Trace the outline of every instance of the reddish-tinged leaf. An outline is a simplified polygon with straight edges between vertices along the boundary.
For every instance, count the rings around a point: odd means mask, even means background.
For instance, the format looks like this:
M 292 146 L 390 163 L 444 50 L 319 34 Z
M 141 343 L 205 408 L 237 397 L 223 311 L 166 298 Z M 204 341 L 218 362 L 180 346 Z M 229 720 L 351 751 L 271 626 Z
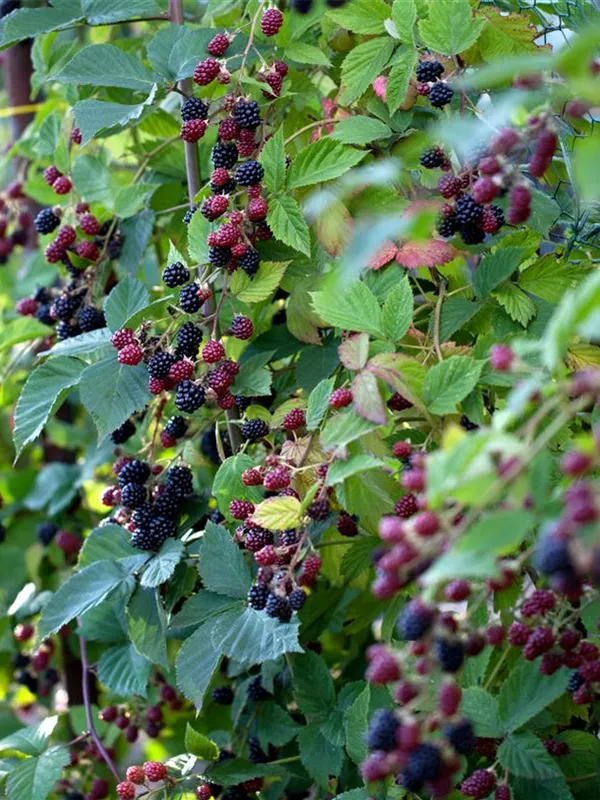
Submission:
M 362 369 L 365 365 L 367 361 L 369 348 L 369 336 L 365 333 L 349 336 L 338 348 L 338 354 L 343 365 L 348 369 L 356 371 Z
M 457 256 L 457 251 L 448 243 L 438 240 L 431 240 L 427 241 L 411 241 L 407 242 L 401 246 L 396 255 L 397 262 L 408 269 L 416 269 L 422 267 L 433 267 L 445 264 L 453 260 Z
M 399 392 L 414 405 L 420 408 L 424 408 L 424 403 L 422 398 L 423 386 L 426 370 L 424 366 L 414 359 L 397 353 L 382 353 L 370 359 L 366 369 L 381 379 L 395 391 Z
M 365 419 L 378 424 L 385 424 L 386 420 L 386 416 L 385 407 L 378 388 L 376 377 L 372 373 L 364 371 L 356 375 L 352 383 L 353 399 L 353 406 L 356 413 Z
M 377 253 L 370 261 L 368 265 L 368 269 L 377 270 L 389 263 L 394 258 L 398 252 L 397 246 L 392 241 L 387 241 Z

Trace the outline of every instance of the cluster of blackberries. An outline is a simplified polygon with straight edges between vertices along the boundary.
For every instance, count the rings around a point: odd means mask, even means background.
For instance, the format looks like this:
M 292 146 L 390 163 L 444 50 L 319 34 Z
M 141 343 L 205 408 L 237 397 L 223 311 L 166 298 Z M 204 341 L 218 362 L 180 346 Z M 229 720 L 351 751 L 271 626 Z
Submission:
M 145 762 L 143 766 L 131 766 L 127 768 L 126 775 L 126 780 L 118 784 L 116 788 L 116 792 L 120 800 L 134 800 L 138 793 L 139 787 L 148 787 L 148 784 L 153 785 L 160 782 L 168 782 L 169 779 L 167 766 L 160 762 Z
M 437 108 L 441 108 L 449 104 L 452 100 L 454 92 L 451 86 L 447 83 L 440 80 L 445 70 L 444 65 L 438 61 L 434 60 L 424 60 L 419 63 L 416 68 L 416 76 L 419 83 L 417 91 L 420 96 L 428 96 L 430 104 Z
M 77 276 L 61 290 L 55 289 L 38 288 L 31 297 L 23 298 L 16 304 L 16 312 L 24 316 L 34 316 L 41 322 L 49 326 L 56 326 L 56 335 L 58 339 L 62 340 L 105 327 L 106 323 L 103 311 L 90 304 L 85 302 L 87 291 L 81 280 L 81 276 Z
M 0 195 L 0 265 L 7 263 L 9 257 L 15 248 L 24 246 L 29 241 L 32 222 L 32 218 L 27 208 L 22 182 L 14 181 L 8 185 Z
M 104 707 L 99 711 L 99 717 L 103 722 L 114 725 L 123 732 L 125 739 L 130 743 L 136 742 L 139 736 L 139 732 L 142 728 L 149 738 L 158 738 L 164 726 L 164 707 L 175 711 L 181 709 L 182 701 L 174 687 L 164 681 L 163 677 L 157 674 L 153 679 L 158 685 L 158 702 L 143 709 L 137 704 L 132 708 L 125 705 L 118 706 L 112 705 Z M 144 781 L 132 781 L 140 786 Z M 127 774 L 128 780 L 132 780 L 128 769 Z M 139 770 L 139 767 L 129 768 Z
M 35 637 L 35 629 L 32 623 L 27 622 L 16 625 L 13 631 L 14 638 L 18 644 L 24 646 L 12 656 L 12 665 L 14 669 L 14 679 L 16 683 L 27 688 L 31 693 L 43 698 L 49 696 L 53 688 L 60 680 L 57 670 L 51 666 L 52 657 L 55 650 L 54 642 L 50 639 L 45 639 L 35 648 L 30 647 Z

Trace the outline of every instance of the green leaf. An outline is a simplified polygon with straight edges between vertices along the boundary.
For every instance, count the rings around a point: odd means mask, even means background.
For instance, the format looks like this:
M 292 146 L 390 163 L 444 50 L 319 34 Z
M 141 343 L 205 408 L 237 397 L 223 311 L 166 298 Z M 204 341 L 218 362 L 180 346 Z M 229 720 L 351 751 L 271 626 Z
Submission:
M 544 362 L 549 369 L 556 370 L 565 356 L 571 339 L 588 320 L 593 319 L 600 305 L 600 272 L 595 271 L 580 285 L 576 291 L 571 291 L 566 294 L 553 316 L 548 326 L 544 339 Z
M 590 137 L 581 140 L 575 149 L 573 163 L 573 167 L 576 180 L 583 199 L 589 202 L 597 202 L 600 198 L 599 188 L 600 184 L 600 143 L 597 137 Z
M 106 560 L 111 561 L 140 555 L 140 551 L 129 544 L 129 535 L 122 526 L 115 524 L 110 524 L 101 527 L 95 528 L 85 540 L 79 555 L 78 564 L 80 568 L 98 561 Z
M 247 665 L 258 664 L 275 659 L 286 653 L 302 653 L 298 638 L 299 623 L 297 618 L 286 624 L 250 607 L 242 610 L 236 609 L 227 611 L 215 618 L 211 633 L 213 647 L 237 661 Z
M 300 515 L 301 507 L 300 502 L 297 498 L 284 496 L 285 497 L 273 497 L 263 500 L 256 508 L 252 516 L 252 520 L 258 525 L 272 531 L 282 531 L 300 526 Z
M 181 610 L 171 618 L 169 629 L 170 633 L 184 630 L 191 627 L 195 628 L 217 614 L 231 607 L 239 607 L 239 601 L 210 592 L 201 590 L 185 601 Z
M 461 713 L 472 722 L 476 736 L 490 738 L 499 738 L 502 734 L 502 728 L 499 718 L 497 698 L 493 696 L 483 689 L 478 687 L 471 687 L 463 690 L 463 694 L 461 706 Z
M 13 437 L 17 457 L 25 446 L 36 439 L 42 431 L 49 418 L 62 403 L 72 388 L 78 384 L 86 365 L 82 360 L 65 356 L 61 356 L 50 360 L 34 369 L 27 380 L 19 398 L 15 411 Z
M 120 563 L 103 560 L 93 563 L 72 576 L 58 589 L 44 609 L 38 628 L 38 636 L 42 638 L 58 631 L 61 627 L 101 602 L 115 589 L 125 584 L 129 579 L 129 574 Z
M 356 474 L 363 473 L 382 466 L 381 460 L 369 454 L 359 454 L 346 460 L 337 459 L 331 463 L 327 474 L 326 483 L 327 486 L 333 486 L 344 481 L 349 477 Z
M 292 683 L 296 701 L 301 711 L 308 717 L 314 720 L 325 720 L 335 705 L 335 691 L 332 678 L 323 658 L 315 653 L 310 651 L 293 657 L 292 664 Z
M 562 668 L 552 676 L 545 676 L 543 681 L 539 681 L 539 662 L 534 662 L 519 663 L 511 672 L 501 688 L 499 698 L 499 711 L 501 723 L 505 732 L 512 732 L 523 726 L 527 722 L 562 695 L 566 688 L 569 677 L 569 672 L 566 668 Z
M 520 289 L 516 284 L 510 283 L 506 283 L 494 290 L 493 295 L 513 320 L 526 327 L 536 313 L 536 309 L 532 299 Z
M 147 49 L 148 59 L 154 70 L 169 81 L 181 80 L 192 75 L 199 58 L 199 53 L 205 52 L 208 43 L 215 33 L 213 28 L 193 29 L 183 25 L 171 24 L 161 28 L 157 35 L 149 43 Z M 237 50 L 236 45 L 247 39 L 239 34 L 229 48 L 228 56 Z
M 249 358 L 242 363 L 238 374 L 231 389 L 232 393 L 248 397 L 261 396 L 271 394 L 272 372 L 264 365 L 268 360 L 263 353 L 259 353 Z
M 405 99 L 416 64 L 417 59 L 414 49 L 410 47 L 395 55 L 386 86 L 386 100 L 389 112 L 393 115 L 398 109 Z
M 321 786 L 327 787 L 330 775 L 339 776 L 343 760 L 343 751 L 341 747 L 334 745 L 328 741 L 321 731 L 318 724 L 310 724 L 303 728 L 298 735 L 298 740 L 301 762 L 311 777 L 315 779 Z
M 390 7 L 382 0 L 355 0 L 341 8 L 328 11 L 327 16 L 340 26 L 355 33 L 364 34 L 383 34 L 385 30 L 384 21 L 390 17 Z
M 478 266 L 475 273 L 474 288 L 478 296 L 483 298 L 488 296 L 491 291 L 514 272 L 518 270 L 524 258 L 526 252 L 524 248 L 516 247 L 499 248 L 493 253 L 484 257 Z
M 115 353 L 108 358 L 87 367 L 82 374 L 80 382 L 80 396 L 83 404 L 95 423 L 100 441 L 121 425 L 134 413 L 143 409 L 151 397 L 148 388 L 148 374 L 145 365 L 132 366 L 119 364 Z
M 315 184 L 331 180 L 340 176 L 359 163 L 366 155 L 365 151 L 355 150 L 327 137 L 310 144 L 295 157 L 289 169 L 288 176 L 288 188 L 292 189 Z
M 386 421 L 386 410 L 379 389 L 376 377 L 370 372 L 364 370 L 356 375 L 352 383 L 353 405 L 355 412 L 362 417 L 382 426 Z
M 251 575 L 241 550 L 233 541 L 232 537 L 226 529 L 209 521 L 207 524 L 202 542 L 199 570 L 205 589 L 224 595 L 235 598 L 245 599 L 252 582 Z
M 127 617 L 129 636 L 133 645 L 138 653 L 154 664 L 159 664 L 165 668 L 169 668 L 164 627 L 164 613 L 158 596 L 155 590 L 138 586 L 131 597 L 127 609 Z
M 141 577 L 140 584 L 145 587 L 156 587 L 166 582 L 173 574 L 184 553 L 184 544 L 179 540 L 170 538 L 165 541 L 157 555 L 150 559 Z
M 155 76 L 145 68 L 139 59 L 110 44 L 93 44 L 82 48 L 65 66 L 56 77 L 60 83 L 75 83 L 79 85 L 108 86 L 150 92 L 155 82 Z
M 102 653 L 97 665 L 97 673 L 99 681 L 112 692 L 127 698 L 133 695 L 147 696 L 147 686 L 152 668 L 152 663 L 135 649 L 134 644 L 124 643 L 112 647 Z
M 130 587 L 125 585 L 113 593 L 105 600 L 79 617 L 77 632 L 90 641 L 114 644 L 127 639 L 127 620 L 125 614 L 125 606 L 129 598 Z
M 257 704 L 256 718 L 257 734 L 261 747 L 266 751 L 270 743 L 279 748 L 291 741 L 297 734 L 300 727 L 292 718 L 288 712 L 275 703 L 269 701 Z
M 329 406 L 329 398 L 335 386 L 335 378 L 327 378 L 319 382 L 309 395 L 306 412 L 306 421 L 308 430 L 316 430 L 321 423 Z
M 310 256 L 310 232 L 299 204 L 289 195 L 271 197 L 267 219 L 268 224 L 275 238 L 296 250 Z
M 123 219 L 130 218 L 142 210 L 158 187 L 157 183 L 139 182 L 128 186 L 124 187 L 118 191 L 114 198 L 113 209 L 116 215 Z
M 188 722 L 186 727 L 184 743 L 185 751 L 194 755 L 202 760 L 217 761 L 219 754 L 219 749 L 216 743 L 194 729 Z
M 212 493 L 216 499 L 220 510 L 224 515 L 228 514 L 228 509 L 230 501 L 235 498 L 248 500 L 256 504 L 262 500 L 262 492 L 255 486 L 246 487 L 241 479 L 241 475 L 245 470 L 255 466 L 253 461 L 246 453 L 227 458 L 220 466 L 213 481 Z
M 55 728 L 59 720 L 58 716 L 55 715 L 45 718 L 38 725 L 22 728 L 4 737 L 0 741 L 0 753 L 4 753 L 7 751 L 15 751 L 22 754 L 30 756 L 40 755 L 47 748 L 47 743 Z
M 193 703 L 198 711 L 201 709 L 206 691 L 219 664 L 222 656 L 220 649 L 208 646 L 211 639 L 211 632 L 214 626 L 215 619 L 203 623 L 184 643 L 177 656 L 176 662 L 177 684 L 185 697 Z
M 399 353 L 382 353 L 370 359 L 367 368 L 381 379 L 395 391 L 399 392 L 414 405 L 420 408 L 424 408 L 423 393 L 426 371 L 423 365 L 416 360 Z
M 82 8 L 90 25 L 101 25 L 127 21 L 138 17 L 155 16 L 161 13 L 163 9 L 153 0 L 129 0 L 126 6 L 119 0 L 81 0 Z
M 570 752 L 560 758 L 560 767 L 565 777 L 573 782 L 577 781 L 576 794 L 582 793 L 586 797 L 585 792 L 597 793 L 599 786 L 599 780 L 597 767 L 600 756 L 600 742 L 594 734 L 576 730 L 567 730 L 558 734 L 555 738 L 568 744 Z M 577 779 L 585 775 L 591 775 L 590 780 L 586 782 Z
M 70 754 L 66 747 L 55 746 L 50 748 L 39 756 L 26 759 L 13 768 L 9 775 L 7 783 L 7 800 L 46 800 L 61 777 L 62 771 L 70 762 Z
M 355 282 L 342 294 L 338 294 L 333 303 L 329 292 L 315 292 L 311 294 L 313 307 L 318 316 L 325 322 L 332 326 L 355 331 L 363 331 L 375 337 L 384 338 L 382 313 L 376 298 L 364 282 Z
M 286 171 L 283 129 L 279 128 L 277 132 L 266 142 L 261 151 L 259 159 L 264 169 L 264 183 L 271 192 L 278 192 L 285 186 Z
M 84 146 L 100 132 L 117 126 L 124 127 L 129 123 L 140 118 L 146 107 L 150 106 L 154 101 L 156 92 L 154 87 L 146 99 L 140 104 L 124 104 L 90 99 L 78 101 L 73 107 L 76 123 L 82 134 L 82 146 Z
M 210 222 L 200 213 L 194 213 L 190 222 L 187 227 L 188 249 L 191 259 L 199 264 L 208 263 L 208 246 L 206 241 L 208 233 L 210 232 Z M 169 258 L 169 263 L 173 263 Z
M 0 333 L 0 352 L 3 352 L 22 342 L 29 341 L 44 337 L 48 335 L 48 327 L 34 318 L 30 317 L 19 317 L 2 326 Z
M 51 358 L 58 356 L 88 356 L 105 350 L 109 352 L 111 333 L 107 327 L 89 332 L 67 339 L 57 342 L 46 355 Z
M 541 740 L 529 731 L 516 734 L 512 734 L 503 741 L 498 750 L 497 757 L 502 767 L 515 776 L 539 780 L 546 780 L 554 778 L 565 781 L 556 761 L 546 750 Z
M 418 24 L 419 31 L 425 45 L 430 49 L 438 53 L 446 55 L 456 55 L 466 50 L 476 42 L 486 24 L 486 19 L 479 17 L 474 17 L 469 0 L 436 0 L 430 7 L 430 13 L 428 17 L 420 20 Z
M 550 780 L 543 781 L 535 779 L 519 778 L 514 778 L 511 782 L 511 786 L 515 800 L 575 800 L 567 784 L 564 780 L 558 780 L 556 777 Z M 597 790 L 595 786 L 592 797 L 597 797 Z M 590 797 L 590 795 L 585 795 L 585 797 Z
M 371 566 L 370 555 L 377 545 L 378 546 L 379 539 L 374 536 L 359 536 L 354 538 L 350 546 L 346 551 L 343 556 L 340 569 L 342 576 L 349 581 L 353 580 L 360 575 Z
M 388 339 L 395 343 L 399 342 L 407 331 L 412 321 L 413 307 L 413 296 L 408 279 L 405 275 L 396 285 L 387 297 L 383 307 L 382 324 L 384 333 Z
M 155 219 L 155 213 L 149 209 L 145 209 L 134 216 L 120 222 L 120 228 L 124 238 L 123 244 L 119 261 L 122 268 L 132 275 L 136 273 L 139 265 L 142 261 L 145 252 L 151 237 Z
M 426 405 L 430 412 L 440 415 L 455 413 L 457 404 L 473 390 L 477 383 L 484 363 L 467 356 L 453 356 L 437 364 L 427 371 L 424 382 L 423 397 Z
M 54 0 L 53 8 L 25 8 L 19 9 L 8 15 L 3 20 L 1 47 L 5 47 L 14 42 L 30 38 L 34 38 L 44 33 L 65 28 L 83 20 L 84 18 L 79 0 Z
M 357 764 L 361 763 L 367 755 L 367 749 L 365 741 L 364 733 L 367 728 L 370 702 L 370 687 L 368 683 L 352 704 L 346 711 L 344 715 L 345 741 L 346 750 L 351 759 Z
M 78 492 L 81 485 L 82 475 L 81 468 L 77 465 L 55 462 L 51 462 L 40 470 L 36 477 L 34 486 L 27 496 L 25 504 L 28 509 L 37 510 L 46 509 L 49 516 L 53 516 L 68 507 Z
M 469 550 L 483 553 L 493 553 L 497 555 L 506 555 L 517 549 L 534 527 L 535 517 L 531 512 L 515 509 L 507 509 L 492 512 L 486 515 L 466 531 L 456 543 L 455 547 L 461 551 Z
M 443 342 L 448 341 L 453 334 L 459 330 L 482 309 L 484 304 L 462 298 L 449 298 L 442 306 L 440 325 L 440 340 Z
M 410 45 L 414 42 L 414 28 L 417 18 L 417 10 L 415 0 L 394 0 L 392 8 L 392 19 L 394 23 L 401 40 Z
M 274 764 L 254 764 L 248 760 L 241 758 L 227 759 L 211 767 L 206 773 L 206 777 L 209 781 L 214 782 L 218 781 L 220 785 L 228 786 L 258 777 L 267 776 L 276 776 L 280 778 L 287 777 L 287 773 L 283 771 L 284 768 Z
M 377 140 L 391 136 L 392 132 L 388 125 L 381 121 L 375 118 L 366 116 L 356 115 L 341 120 L 336 126 L 335 132 L 329 137 L 344 144 L 357 145 L 365 145 Z
M 589 270 L 587 266 L 582 266 L 578 269 L 576 264 L 567 260 L 557 260 L 556 255 L 548 254 L 537 261 L 523 272 L 518 281 L 518 285 L 523 291 L 543 299 L 550 303 L 558 304 L 562 299 L 565 293 L 579 284 Z
M 388 62 L 394 50 L 395 43 L 390 37 L 379 37 L 364 42 L 353 48 L 343 61 L 341 72 L 341 79 L 342 91 L 339 104 L 346 106 L 360 98 L 369 87 L 374 79 L 380 74 Z
M 327 423 L 321 434 L 321 443 L 325 449 L 336 448 L 344 448 L 346 445 L 378 427 L 377 424 L 364 419 L 359 416 L 352 411 L 348 411 L 343 413 L 339 413 L 333 416 Z
M 112 206 L 113 191 L 111 187 L 111 176 L 106 162 L 99 157 L 87 155 L 82 155 L 75 160 L 72 172 L 73 183 L 76 190 L 90 202 L 99 202 L 108 207 Z
M 326 67 L 330 66 L 330 62 L 323 50 L 315 46 L 303 42 L 295 41 L 287 45 L 284 51 L 286 58 L 301 64 L 312 64 Z
M 346 338 L 338 348 L 339 359 L 346 368 L 353 371 L 358 371 L 363 369 L 367 363 L 369 352 L 369 336 L 365 333 L 361 334 L 354 334 Z
M 148 305 L 150 297 L 147 289 L 141 282 L 130 276 L 125 276 L 112 290 L 104 302 L 104 311 L 109 329 L 113 332 L 125 326 L 126 322 L 135 314 L 143 309 Z
M 231 292 L 242 302 L 251 304 L 262 302 L 270 297 L 280 284 L 289 262 L 281 263 L 262 262 L 255 276 L 251 279 L 241 270 L 237 270 L 234 274 L 231 286 Z

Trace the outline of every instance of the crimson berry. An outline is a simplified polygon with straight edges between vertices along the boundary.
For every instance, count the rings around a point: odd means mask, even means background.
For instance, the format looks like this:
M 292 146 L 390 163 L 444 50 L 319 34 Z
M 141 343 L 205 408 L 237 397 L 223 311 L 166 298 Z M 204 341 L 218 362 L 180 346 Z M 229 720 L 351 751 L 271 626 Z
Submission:
M 471 593 L 471 585 L 466 579 L 455 579 L 446 586 L 444 590 L 444 594 L 447 600 L 454 602 L 462 601 L 468 598 Z
M 53 186 L 54 182 L 63 175 L 62 174 L 55 165 L 51 165 L 44 170 L 43 174 L 44 180 L 49 186 Z
M 545 589 L 538 589 L 531 594 L 523 603 L 520 610 L 523 617 L 532 617 L 538 615 L 543 615 L 554 608 L 556 604 L 556 596 L 552 591 Z
M 16 303 L 15 309 L 17 313 L 23 316 L 32 316 L 36 313 L 38 306 L 37 301 L 33 298 L 23 298 Z
M 13 631 L 13 635 L 16 641 L 23 643 L 31 639 L 35 632 L 34 626 L 29 623 L 24 623 L 22 624 L 18 624 Z
M 398 412 L 410 408 L 414 405 L 399 393 L 397 392 L 392 395 L 392 397 L 387 401 L 388 408 L 393 411 L 397 411 Z
M 99 714 L 99 718 L 106 723 L 110 723 L 115 721 L 118 715 L 118 709 L 114 706 L 109 706 L 100 710 Z
M 191 378 L 194 371 L 194 363 L 188 359 L 182 359 L 182 360 L 175 362 L 169 369 L 168 377 L 173 381 L 177 383 L 183 380 Z
M 131 366 L 139 364 L 142 360 L 143 356 L 143 349 L 136 343 L 127 345 L 119 350 L 117 357 L 118 362 L 125 365 L 131 365 Z
M 384 685 L 398 681 L 401 676 L 401 670 L 398 662 L 392 653 L 385 651 L 377 655 L 370 663 L 365 676 L 369 682 Z
M 100 232 L 101 228 L 100 224 L 95 216 L 91 214 L 84 214 L 79 220 L 79 226 L 84 233 L 91 236 L 95 236 Z
M 119 797 L 123 800 L 134 800 L 136 793 L 136 787 L 134 783 L 130 781 L 126 781 L 118 784 L 116 788 L 116 792 Z
M 254 504 L 249 501 L 238 499 L 232 499 L 229 505 L 229 512 L 233 518 L 243 520 L 250 516 L 254 513 L 255 508 Z
M 454 681 L 443 683 L 440 689 L 438 703 L 440 711 L 446 716 L 453 716 L 458 710 L 462 697 L 462 692 L 460 688 Z
M 202 86 L 210 84 L 219 74 L 221 67 L 219 63 L 213 58 L 207 58 L 197 64 L 193 74 L 193 79 L 198 85 Z
M 573 629 L 564 629 L 559 637 L 559 644 L 562 649 L 566 651 L 570 651 L 575 649 L 581 640 L 581 634 L 577 631 Z
M 145 762 L 143 766 L 144 773 L 150 782 L 157 782 L 166 779 L 168 774 L 166 766 L 159 762 Z
M 60 195 L 68 194 L 72 188 L 72 182 L 68 177 L 64 176 L 60 176 L 52 183 L 52 187 L 55 192 Z
M 266 37 L 271 37 L 277 34 L 281 27 L 284 21 L 283 14 L 277 8 L 271 8 L 266 10 L 261 20 L 261 30 Z
M 98 258 L 99 252 L 97 247 L 94 242 L 90 241 L 83 241 L 78 244 L 76 251 L 78 256 L 87 260 L 94 261 Z
M 56 545 L 64 552 L 65 556 L 71 556 L 75 555 L 80 551 L 82 544 L 81 539 L 76 535 L 70 532 L 60 530 L 55 539 Z
M 449 174 L 445 174 L 440 179 L 438 183 L 438 190 L 442 197 L 449 199 L 457 196 L 461 193 L 462 188 L 460 179 L 453 175 Z
M 341 512 L 336 522 L 336 528 L 341 535 L 348 537 L 352 537 L 358 535 L 358 525 L 355 517 L 350 515 L 345 512 Z
M 259 469 L 255 468 L 249 468 L 243 472 L 241 478 L 244 485 L 249 486 L 255 486 L 262 485 L 262 475 Z
M 412 446 L 409 441 L 404 440 L 400 440 L 394 444 L 392 449 L 393 455 L 397 458 L 401 459 L 405 459 L 409 457 L 412 451 Z
M 570 477 L 577 477 L 582 475 L 589 471 L 593 464 L 592 457 L 581 451 L 573 450 L 563 455 L 560 461 L 560 469 L 563 474 Z
M 282 427 L 286 430 L 295 430 L 306 425 L 306 419 L 304 410 L 300 408 L 294 408 L 286 414 L 282 422 Z
M 242 315 L 236 315 L 234 318 L 230 327 L 230 331 L 232 335 L 241 340 L 247 340 L 251 338 L 254 331 L 253 324 L 250 318 Z
M 64 257 L 65 253 L 64 249 L 56 242 L 51 242 L 46 248 L 44 254 L 45 258 L 48 263 L 56 263 L 60 261 Z
M 132 329 L 127 328 L 123 328 L 116 331 L 111 338 L 111 344 L 119 350 L 128 345 L 136 344 L 135 333 Z
M 479 769 L 463 781 L 460 787 L 461 792 L 468 797 L 472 797 L 476 800 L 482 800 L 492 792 L 496 785 L 496 779 L 494 774 L 487 770 Z
M 418 511 L 418 506 L 416 497 L 413 493 L 408 493 L 398 500 L 394 509 L 396 515 L 402 518 L 409 518 Z
M 223 55 L 228 49 L 230 42 L 229 38 L 226 33 L 219 33 L 207 44 L 207 50 L 210 55 L 218 57 Z
M 203 137 L 207 127 L 207 123 L 203 120 L 193 119 L 192 120 L 184 121 L 181 126 L 180 131 L 180 138 L 184 141 L 190 143 L 194 143 Z
M 498 194 L 498 186 L 488 177 L 477 179 L 471 188 L 471 194 L 475 201 L 479 203 L 484 203 L 489 202 Z
M 236 405 L 236 400 L 235 396 L 228 392 L 224 392 L 223 394 L 219 395 L 218 400 L 218 404 L 220 408 L 225 410 L 229 410 L 233 409 Z
M 222 343 L 216 340 L 209 340 L 202 349 L 202 358 L 205 363 L 216 363 L 225 357 L 225 350 Z
M 531 628 L 524 623 L 516 621 L 511 624 L 508 633 L 508 641 L 513 646 L 522 646 L 526 644 L 532 632 Z
M 196 788 L 196 797 L 200 800 L 209 800 L 212 796 L 212 790 L 210 784 L 205 783 Z
M 492 625 L 487 628 L 486 634 L 488 642 L 493 646 L 498 646 L 503 642 L 505 635 L 505 631 L 503 625 L 497 624 L 499 625 Z
M 555 635 L 551 628 L 543 626 L 533 630 L 528 638 L 523 650 L 523 657 L 527 660 L 533 660 L 548 651 L 553 647 L 555 640 Z
M 504 784 L 497 787 L 494 797 L 496 800 L 511 800 L 511 791 L 508 785 Z
M 250 199 L 247 207 L 248 219 L 253 222 L 257 222 L 262 220 L 266 217 L 269 207 L 267 201 L 262 197 Z
M 75 242 L 77 237 L 76 232 L 71 226 L 62 226 L 58 231 L 55 240 L 56 244 L 60 246 L 65 249 L 71 245 Z
M 151 394 L 156 395 L 160 394 L 165 388 L 165 381 L 161 378 L 150 377 L 148 383 L 148 389 Z
M 413 520 L 413 524 L 414 530 L 419 536 L 426 537 L 434 536 L 440 529 L 440 523 L 439 519 L 435 513 L 430 511 L 423 511 L 416 516 Z
M 237 226 L 230 223 L 225 223 L 220 226 L 216 232 L 216 245 L 223 247 L 231 247 L 239 241 L 241 235 L 241 231 Z
M 291 475 L 288 469 L 283 466 L 279 466 L 270 470 L 264 475 L 263 484 L 266 490 L 271 491 L 276 491 L 287 487 L 290 485 Z
M 262 567 L 268 567 L 278 562 L 278 557 L 275 548 L 271 545 L 267 545 L 254 554 L 255 561 Z
M 332 393 L 329 399 L 329 405 L 336 410 L 347 406 L 351 404 L 353 399 L 353 395 L 351 390 L 347 388 L 339 388 Z
M 229 182 L 230 178 L 230 174 L 228 170 L 224 167 L 217 167 L 213 172 L 211 176 L 211 183 L 218 187 L 223 187 Z
M 274 96 L 279 96 L 280 94 L 283 83 L 283 79 L 281 75 L 275 71 L 267 74 L 264 79 L 269 86 Z M 263 94 L 268 97 L 270 93 L 263 91 Z

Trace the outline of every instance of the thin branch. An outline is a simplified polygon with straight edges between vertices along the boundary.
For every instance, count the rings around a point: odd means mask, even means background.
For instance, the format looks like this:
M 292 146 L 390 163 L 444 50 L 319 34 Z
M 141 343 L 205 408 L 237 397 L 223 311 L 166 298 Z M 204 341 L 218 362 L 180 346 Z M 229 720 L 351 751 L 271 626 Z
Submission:
M 439 362 L 443 361 L 443 356 L 440 345 L 440 333 L 441 311 L 446 286 L 446 282 L 442 280 L 439 287 L 439 293 L 435 309 L 434 324 L 434 346 Z
M 81 664 L 82 662 L 82 693 L 87 725 L 92 739 L 108 768 L 119 783 L 120 777 L 116 768 L 110 756 L 106 750 L 95 729 L 89 693 L 89 682 L 90 672 L 87 653 L 87 644 L 85 638 L 80 635 L 79 637 Z M 81 625 L 81 620 L 78 620 L 78 624 Z

